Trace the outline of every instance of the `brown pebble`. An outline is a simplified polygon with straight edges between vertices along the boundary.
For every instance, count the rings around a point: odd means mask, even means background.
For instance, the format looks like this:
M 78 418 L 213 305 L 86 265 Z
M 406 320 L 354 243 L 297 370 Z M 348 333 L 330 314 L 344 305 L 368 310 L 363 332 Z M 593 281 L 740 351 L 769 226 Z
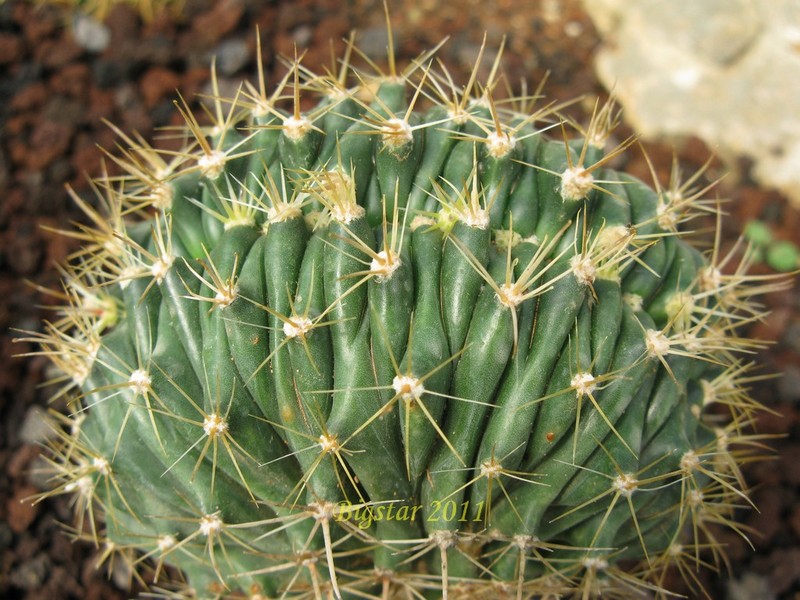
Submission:
M 27 530 L 38 514 L 38 506 L 29 499 L 38 492 L 31 486 L 26 485 L 18 489 L 14 495 L 8 502 L 6 507 L 8 524 L 13 532 L 19 534 Z
M 140 80 L 140 91 L 146 107 L 150 109 L 163 99 L 169 97 L 174 97 L 176 94 L 176 89 L 179 85 L 180 79 L 177 74 L 170 70 L 165 68 L 156 66 L 149 69 L 147 71 Z
M 27 157 L 27 168 L 31 170 L 38 170 L 43 168 L 67 150 L 73 133 L 70 127 L 62 123 L 44 120 L 35 129 L 30 138 L 30 147 Z
M 23 54 L 23 44 L 22 40 L 19 36 L 9 33 L 4 32 L 0 34 L 0 65 L 14 64 L 22 58 Z

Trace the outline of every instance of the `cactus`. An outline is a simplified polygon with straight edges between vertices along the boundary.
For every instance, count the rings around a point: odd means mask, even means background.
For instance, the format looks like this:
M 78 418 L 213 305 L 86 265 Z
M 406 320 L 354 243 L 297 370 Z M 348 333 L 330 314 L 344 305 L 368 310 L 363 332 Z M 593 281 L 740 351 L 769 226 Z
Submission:
M 64 268 L 63 306 L 42 332 L 28 334 L 61 371 L 57 395 L 69 398 L 69 413 L 58 418 L 61 437 L 49 458 L 58 482 L 47 494 L 73 494 L 80 536 L 105 545 L 104 555 L 124 558 L 164 597 L 337 598 L 624 597 L 647 593 L 667 597 L 666 574 L 673 565 L 697 588 L 696 566 L 725 563 L 715 526 L 730 525 L 734 508 L 749 503 L 739 464 L 752 459 L 760 438 L 747 430 L 760 405 L 747 394 L 751 365 L 744 357 L 760 344 L 737 335 L 738 327 L 762 316 L 754 296 L 786 283 L 771 277 L 746 287 L 749 253 L 733 268 L 734 254 L 696 250 L 678 230 L 689 218 L 720 213 L 694 177 L 655 189 L 609 166 L 633 141 L 604 148 L 616 118 L 612 104 L 597 107 L 585 128 L 561 118 L 555 106 L 534 109 L 529 98 L 496 101 L 497 63 L 487 81 L 460 87 L 425 54 L 405 70 L 350 77 L 350 47 L 339 71 L 321 77 L 295 62 L 270 95 L 262 77 L 226 101 L 215 92 L 211 127 L 203 127 L 182 102 L 188 141 L 180 152 L 159 151 L 121 131 L 122 156 L 110 156 L 125 174 L 95 182 L 100 210 L 72 194 L 91 221 L 70 234 L 83 244 Z M 184 584 L 165 577 L 167 567 L 182 572 Z M 300 105 L 316 94 L 317 106 L 303 112 Z

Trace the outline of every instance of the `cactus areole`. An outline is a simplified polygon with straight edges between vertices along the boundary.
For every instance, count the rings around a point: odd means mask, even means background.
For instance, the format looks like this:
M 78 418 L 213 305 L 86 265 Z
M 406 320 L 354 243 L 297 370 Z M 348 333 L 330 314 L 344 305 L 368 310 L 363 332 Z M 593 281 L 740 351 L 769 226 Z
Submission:
M 141 569 L 143 582 L 164 597 L 335 598 L 628 597 L 646 593 L 667 595 L 665 573 L 725 560 L 710 525 L 729 524 L 733 507 L 747 502 L 739 466 L 752 435 L 743 432 L 759 405 L 746 394 L 750 363 L 743 357 L 758 344 L 735 334 L 736 327 L 761 315 L 751 297 L 780 282 L 745 286 L 748 251 L 736 269 L 717 246 L 701 252 L 681 238 L 680 224 L 717 208 L 692 179 L 654 188 L 608 166 L 630 143 L 603 148 L 616 116 L 610 105 L 597 108 L 585 127 L 562 121 L 554 110 L 532 106 L 529 98 L 496 99 L 496 65 L 488 81 L 456 87 L 427 54 L 402 73 L 351 76 L 347 58 L 336 75 L 317 76 L 297 62 L 270 95 L 262 79 L 231 98 L 212 100 L 213 127 L 202 127 L 183 103 L 189 141 L 180 152 L 161 152 L 122 132 L 121 177 L 97 181 L 100 211 L 74 196 L 92 220 L 75 234 L 83 246 L 64 268 L 63 309 L 33 338 L 62 372 L 59 393 L 71 400 L 50 459 L 60 483 L 50 492 L 75 495 L 79 532 Z

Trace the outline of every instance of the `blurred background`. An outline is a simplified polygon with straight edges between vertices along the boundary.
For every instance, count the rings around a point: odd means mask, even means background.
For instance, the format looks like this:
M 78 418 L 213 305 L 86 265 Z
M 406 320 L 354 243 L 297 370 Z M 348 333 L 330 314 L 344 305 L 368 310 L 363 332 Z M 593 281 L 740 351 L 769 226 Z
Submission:
M 233 95 L 242 79 L 254 80 L 256 69 L 256 26 L 260 30 L 267 82 L 275 82 L 286 69 L 280 57 L 305 52 L 304 65 L 317 71 L 331 65 L 352 29 L 361 51 L 382 63 L 387 55 L 387 32 L 382 4 L 373 0 L 185 0 L 181 2 L 91 0 L 22 2 L 5 0 L 0 11 L 0 380 L 0 597 L 38 599 L 117 599 L 137 593 L 124 567 L 105 561 L 104 549 L 70 541 L 60 523 L 71 523 L 68 498 L 52 498 L 34 505 L 22 501 L 47 487 L 40 447 L 50 435 L 41 418 L 47 407 L 47 360 L 11 358 L 36 348 L 11 342 L 16 330 L 38 330 L 48 300 L 36 287 L 57 287 L 56 268 L 75 247 L 75 241 L 46 231 L 83 218 L 64 190 L 66 183 L 87 200 L 93 197 L 87 178 L 103 173 L 102 147 L 113 153 L 118 140 L 104 120 L 166 147 L 164 128 L 183 123 L 173 104 L 177 91 L 196 107 L 199 95 L 210 94 L 211 63 L 214 56 L 222 94 Z M 465 82 L 486 35 L 485 75 L 502 45 L 503 85 L 514 93 L 535 90 L 543 80 L 546 101 L 579 100 L 567 110 L 577 122 L 586 122 L 596 98 L 613 90 L 625 110 L 619 140 L 636 131 L 642 142 L 613 165 L 652 183 L 646 152 L 662 185 L 667 185 L 675 162 L 686 178 L 711 161 L 697 183 L 701 186 L 722 178 L 710 193 L 726 201 L 722 244 L 729 249 L 744 230 L 761 251 L 756 271 L 767 274 L 798 269 L 800 234 L 800 0 L 641 0 L 634 3 L 618 0 L 465 0 L 388 2 L 399 65 L 448 38 L 437 55 L 460 84 Z M 756 357 L 766 373 L 781 372 L 784 376 L 754 383 L 753 395 L 775 411 L 760 418 L 758 431 L 776 435 L 771 459 L 748 465 L 746 472 L 758 511 L 741 512 L 750 543 L 728 531 L 721 533 L 731 559 L 731 572 L 699 574 L 713 599 L 800 599 L 800 292 L 794 289 L 763 299 L 771 314 L 747 333 L 773 343 Z

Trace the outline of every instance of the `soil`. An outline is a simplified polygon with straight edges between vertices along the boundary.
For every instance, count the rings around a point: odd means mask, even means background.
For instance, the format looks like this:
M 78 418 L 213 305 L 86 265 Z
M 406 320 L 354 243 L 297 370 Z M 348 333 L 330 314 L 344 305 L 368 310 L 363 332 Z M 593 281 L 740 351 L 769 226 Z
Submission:
M 267 80 L 274 82 L 283 65 L 279 57 L 305 52 L 303 64 L 315 69 L 330 64 L 330 39 L 339 54 L 351 29 L 359 30 L 358 44 L 370 56 L 386 55 L 385 24 L 381 4 L 370 0 L 306 0 L 258 2 L 254 0 L 188 0 L 179 15 L 161 14 L 147 23 L 128 7 L 112 8 L 104 22 L 110 37 L 105 49 L 86 49 L 97 37 L 78 42 L 75 15 L 61 8 L 16 1 L 0 3 L 0 299 L 1 359 L 0 394 L 0 597 L 35 599 L 113 599 L 133 596 L 138 589 L 124 569 L 103 563 L 103 549 L 69 541 L 70 503 L 63 495 L 34 503 L 26 501 L 47 487 L 41 448 L 50 433 L 40 425 L 52 391 L 40 385 L 51 376 L 45 357 L 13 358 L 37 350 L 33 343 L 13 343 L 17 330 L 37 331 L 49 300 L 39 288 L 57 288 L 58 274 L 54 267 L 76 247 L 76 240 L 51 232 L 83 217 L 64 189 L 66 184 L 82 197 L 94 197 L 86 179 L 114 166 L 96 146 L 114 151 L 117 138 L 104 120 L 150 140 L 158 138 L 164 127 L 182 123 L 173 103 L 177 91 L 189 101 L 210 92 L 211 57 L 215 55 L 223 94 L 235 92 L 238 82 L 255 74 L 256 26 L 261 32 Z M 800 294 L 790 289 L 763 299 L 771 313 L 748 332 L 773 344 L 753 357 L 766 373 L 781 372 L 783 377 L 754 382 L 753 395 L 775 412 L 761 415 L 758 431 L 772 435 L 770 459 L 748 465 L 745 470 L 758 511 L 741 511 L 753 549 L 737 534 L 722 534 L 731 559 L 730 572 L 700 574 L 712 598 L 800 598 Z M 571 110 L 584 118 L 596 94 L 604 94 L 592 71 L 592 56 L 600 42 L 577 0 L 510 1 L 446 3 L 422 0 L 412 3 L 390 3 L 398 57 L 407 60 L 449 36 L 439 56 L 464 82 L 486 33 L 488 49 L 497 49 L 506 35 L 503 67 L 510 86 L 519 92 L 522 77 L 536 85 L 549 73 L 544 91 L 548 99 L 560 101 L 585 95 Z M 714 160 L 704 176 L 707 181 L 730 172 L 717 189 L 728 201 L 722 244 L 730 248 L 749 218 L 766 220 L 777 238 L 800 242 L 800 214 L 776 193 L 759 188 L 748 178 L 746 164 L 721 165 Z M 684 172 L 700 170 L 712 152 L 699 141 L 691 139 L 665 144 L 643 143 L 661 182 L 667 182 L 675 153 Z M 653 179 L 643 153 L 635 148 L 617 165 L 648 181 Z

